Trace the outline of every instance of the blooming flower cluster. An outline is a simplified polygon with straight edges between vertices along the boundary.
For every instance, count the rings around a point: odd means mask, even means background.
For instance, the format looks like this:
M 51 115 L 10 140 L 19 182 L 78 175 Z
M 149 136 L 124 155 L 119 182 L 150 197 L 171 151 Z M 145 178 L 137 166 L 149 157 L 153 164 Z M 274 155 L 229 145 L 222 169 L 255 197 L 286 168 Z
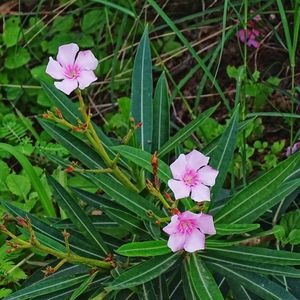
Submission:
M 245 29 L 240 29 L 237 34 L 237 35 L 242 43 L 244 43 L 246 42 L 249 47 L 259 48 L 260 44 L 260 43 L 257 39 L 260 35 L 261 34 L 259 30 L 256 25 L 261 19 L 261 18 L 258 14 L 254 19 L 248 22 L 247 27 L 247 31 L 243 30 Z
M 83 51 L 79 51 L 78 45 L 74 43 L 64 45 L 60 46 L 58 52 L 57 56 L 55 61 L 51 56 L 46 69 L 46 73 L 52 77 L 57 80 L 62 80 L 54 82 L 55 87 L 68 95 L 74 90 L 78 88 L 83 89 L 89 86 L 93 82 L 98 79 L 97 78 L 92 70 L 95 70 L 98 64 L 98 61 L 90 50 Z
M 215 183 L 218 171 L 208 165 L 209 158 L 196 150 L 194 150 L 187 155 L 181 154 L 170 166 L 173 178 L 168 181 L 168 185 L 173 192 L 176 199 L 179 199 L 191 196 L 192 199 L 197 202 L 210 200 L 210 189 Z M 212 235 L 216 233 L 212 216 L 204 213 L 196 214 L 189 211 L 186 211 L 172 216 L 171 221 L 163 230 L 170 235 L 168 242 L 169 248 L 174 252 L 183 249 L 188 252 L 192 252 L 205 249 L 205 234 Z

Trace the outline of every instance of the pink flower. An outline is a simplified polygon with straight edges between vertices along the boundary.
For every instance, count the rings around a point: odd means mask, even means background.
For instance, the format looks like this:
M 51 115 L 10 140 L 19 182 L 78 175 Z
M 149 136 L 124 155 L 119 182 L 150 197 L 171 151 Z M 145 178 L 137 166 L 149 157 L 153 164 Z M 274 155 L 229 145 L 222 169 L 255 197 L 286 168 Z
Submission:
M 259 48 L 260 44 L 256 39 L 260 34 L 260 32 L 256 29 L 247 29 L 247 34 L 246 38 L 247 44 L 250 48 L 252 46 L 255 48 Z M 240 29 L 237 34 L 241 42 L 244 43 L 245 41 L 245 31 L 244 29 Z
M 292 147 L 288 146 L 290 147 L 287 147 L 286 154 L 287 157 L 296 152 L 300 149 L 300 142 L 296 142 Z
M 74 43 L 70 43 L 59 47 L 58 54 L 55 61 L 51 56 L 50 58 L 45 72 L 55 79 L 63 81 L 58 81 L 54 82 L 55 87 L 68 95 L 74 90 L 78 88 L 83 89 L 89 86 L 93 82 L 98 79 L 97 78 L 92 70 L 95 70 L 98 64 L 98 61 L 90 50 L 83 51 L 79 51 L 78 45 Z
M 192 252 L 205 249 L 205 234 L 213 235 L 217 233 L 216 232 L 213 221 L 213 217 L 211 215 L 200 213 L 202 214 L 197 214 L 187 211 L 180 214 L 172 216 L 171 221 L 168 225 L 163 228 L 163 231 L 170 235 L 168 242 L 168 247 L 174 252 L 178 251 L 182 249 L 188 252 Z
M 172 174 L 174 179 L 170 179 L 168 182 L 168 186 L 170 187 L 173 192 L 176 199 L 179 199 L 187 197 L 191 194 L 191 198 L 197 202 L 204 201 L 210 201 L 210 187 L 215 184 L 215 180 L 218 174 L 218 171 L 207 165 L 210 158 L 197 151 L 198 150 L 194 150 L 187 155 L 181 154 L 170 166 Z

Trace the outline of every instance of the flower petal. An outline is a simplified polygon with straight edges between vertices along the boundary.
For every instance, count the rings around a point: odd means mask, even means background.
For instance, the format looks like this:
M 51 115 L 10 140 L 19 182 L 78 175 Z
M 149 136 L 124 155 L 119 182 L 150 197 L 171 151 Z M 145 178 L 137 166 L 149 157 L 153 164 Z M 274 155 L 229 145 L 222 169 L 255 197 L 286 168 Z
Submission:
M 209 186 L 213 186 L 215 183 L 216 178 L 218 175 L 219 171 L 216 170 L 209 166 L 206 166 L 202 168 L 198 171 L 199 178 L 201 183 L 202 183 Z
M 79 83 L 79 88 L 82 89 L 86 88 L 87 87 L 93 82 L 97 80 L 97 78 L 94 73 L 93 71 L 81 71 L 79 77 L 77 79 Z
M 68 95 L 74 90 L 78 87 L 78 83 L 77 80 L 68 79 L 64 79 L 63 81 L 58 82 L 54 82 L 55 87 L 63 92 Z
M 245 41 L 245 30 L 244 29 L 240 29 L 237 34 L 238 36 L 242 43 L 243 42 Z
M 71 44 L 68 44 L 60 46 L 58 50 L 57 61 L 64 67 L 68 65 L 73 65 L 75 60 L 75 57 L 79 49 L 78 45 L 74 43 L 69 43 Z
M 186 169 L 186 157 L 184 154 L 180 154 L 179 156 L 170 166 L 171 171 L 174 179 L 176 179 L 180 180 L 184 176 Z
M 188 252 L 194 252 L 198 250 L 202 250 L 205 249 L 205 235 L 198 230 L 199 229 L 195 229 L 188 235 L 186 235 L 186 239 L 184 245 L 184 249 Z
M 199 202 L 204 201 L 210 201 L 210 191 L 209 187 L 206 186 L 201 184 L 196 185 L 198 186 L 193 186 L 192 189 L 191 194 L 191 198 L 195 201 Z
M 178 215 L 175 215 L 171 217 L 171 221 L 168 225 L 163 228 L 163 231 L 170 235 L 176 233 L 177 231 L 177 227 L 179 223 L 178 219 Z
M 184 182 L 172 179 L 168 181 L 168 185 L 173 192 L 176 200 L 179 199 L 181 199 L 189 196 L 191 189 L 190 187 L 184 184 Z
M 186 238 L 186 234 L 180 233 L 175 233 L 171 235 L 170 235 L 167 246 L 174 252 L 175 252 L 184 248 L 184 246 Z
M 58 80 L 63 79 L 64 79 L 63 69 L 61 65 L 55 60 L 51 57 L 49 57 L 49 61 L 47 66 L 46 69 L 46 73 L 50 75 L 53 78 Z
M 202 233 L 212 235 L 216 234 L 216 230 L 214 225 L 213 218 L 211 215 L 202 213 L 197 215 L 198 217 L 197 223 Z
M 182 222 L 182 221 L 189 220 L 193 220 L 197 222 L 195 223 L 198 223 L 199 215 L 189 211 L 184 211 L 184 212 L 178 215 L 178 220 Z
M 207 165 L 210 158 L 204 155 L 200 152 L 196 150 L 194 150 L 189 153 L 189 154 L 186 155 L 187 167 L 187 169 L 197 170 L 203 166 Z
M 77 65 L 83 70 L 94 70 L 97 68 L 98 62 L 94 55 L 90 50 L 85 50 L 87 51 L 81 51 L 79 52 L 75 62 L 76 66 Z

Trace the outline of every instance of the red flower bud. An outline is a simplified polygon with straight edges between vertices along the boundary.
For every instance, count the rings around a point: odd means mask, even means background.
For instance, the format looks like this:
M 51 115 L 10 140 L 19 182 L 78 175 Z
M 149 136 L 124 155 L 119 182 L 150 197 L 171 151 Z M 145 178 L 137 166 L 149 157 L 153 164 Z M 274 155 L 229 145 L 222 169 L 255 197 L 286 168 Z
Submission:
M 50 116 L 46 113 L 45 112 L 42 116 L 44 117 L 42 118 L 48 119 L 49 117 Z
M 55 111 L 57 115 L 60 119 L 63 119 L 63 116 L 61 112 L 58 108 L 55 107 Z
M 68 167 L 64 170 L 68 173 L 72 173 L 74 170 L 73 166 L 70 166 Z

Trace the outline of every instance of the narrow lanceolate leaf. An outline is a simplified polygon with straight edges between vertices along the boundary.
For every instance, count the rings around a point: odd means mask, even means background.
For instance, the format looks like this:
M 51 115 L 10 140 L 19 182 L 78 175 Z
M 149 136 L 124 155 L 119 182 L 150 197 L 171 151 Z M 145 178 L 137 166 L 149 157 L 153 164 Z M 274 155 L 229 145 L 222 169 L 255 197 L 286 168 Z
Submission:
M 219 141 L 216 149 L 214 150 L 213 155 L 210 161 L 210 165 L 214 168 L 219 171 L 219 173 L 216 179 L 216 182 L 212 189 L 212 192 L 215 198 L 219 192 L 226 178 L 228 170 L 232 162 L 233 155 L 235 150 L 237 137 L 238 133 L 239 113 L 239 106 L 238 104 L 233 113 L 230 121 L 228 125 L 222 135 Z
M 141 220 L 137 218 L 133 215 L 118 209 L 114 209 L 112 208 L 110 209 L 106 208 L 105 211 L 109 218 L 113 220 L 132 233 L 141 236 L 148 236 L 149 238 L 149 234 L 146 230 Z
M 104 174 L 100 174 L 96 176 L 92 176 L 91 174 L 83 174 L 84 177 L 89 179 L 98 184 L 101 189 L 109 196 L 122 206 L 133 212 L 139 216 L 143 219 L 147 220 L 154 221 L 151 215 L 151 211 L 156 215 L 162 217 L 162 212 L 150 202 L 138 194 L 126 187 L 120 184 L 111 178 Z
M 227 235 L 240 234 L 255 230 L 259 228 L 260 228 L 260 224 L 218 224 L 214 227 L 216 227 L 216 231 L 218 235 Z
M 222 208 L 218 211 L 215 217 L 215 222 L 220 223 L 221 221 L 225 223 L 235 223 L 240 222 L 241 217 L 262 204 L 266 199 L 266 197 L 272 196 L 278 187 L 294 169 L 300 159 L 300 153 L 297 153 L 284 161 L 280 163 L 273 169 L 258 178 L 238 193 Z
M 193 286 L 193 285 L 190 279 L 187 260 L 184 260 L 182 265 L 181 274 L 182 281 L 185 298 L 186 299 L 194 300 L 198 300 L 200 298 L 198 298 Z
M 220 134 L 201 150 L 204 154 L 208 156 L 212 156 L 217 147 L 222 136 L 222 134 Z M 240 132 L 246 129 L 247 128 L 249 124 L 253 123 L 255 119 L 255 117 L 253 118 L 251 118 L 242 122 L 239 122 L 238 128 L 238 132 Z
M 44 91 L 53 105 L 59 109 L 66 120 L 67 120 L 74 125 L 78 125 L 78 120 L 84 121 L 79 110 L 77 105 L 72 101 L 63 93 L 57 89 L 56 89 L 54 85 L 43 81 L 41 81 L 41 85 Z M 106 136 L 106 134 L 102 131 L 100 127 L 93 122 L 91 122 L 97 134 L 100 138 L 102 142 L 104 147 L 111 158 L 114 158 L 116 154 L 109 148 L 114 144 L 110 138 Z M 126 167 L 126 163 L 122 160 L 119 161 Z
M 89 274 L 79 275 L 81 276 L 56 277 L 54 278 L 50 277 L 29 286 L 25 288 L 21 289 L 5 298 L 7 300 L 19 300 L 32 299 L 39 296 L 50 294 L 51 292 L 55 292 L 75 285 L 81 282 L 90 276 Z
M 153 122 L 154 126 L 153 129 L 152 148 L 152 152 L 158 151 L 161 147 L 163 145 L 169 140 L 170 130 L 170 107 L 168 95 L 168 90 L 166 78 L 164 72 L 160 77 L 157 83 L 154 96 L 153 111 Z
M 27 217 L 31 220 L 33 229 L 37 232 L 48 238 L 51 240 L 61 243 L 63 245 L 65 244 L 63 235 L 61 231 L 54 228 L 39 219 L 33 215 L 22 210 L 6 202 L 2 201 L 2 205 L 12 214 L 15 216 L 23 218 Z M 98 247 L 94 247 L 86 242 L 85 238 L 79 238 L 73 234 L 69 238 L 70 246 L 71 250 L 75 253 L 79 255 L 85 256 L 98 259 L 103 259 L 103 255 L 100 254 Z M 49 243 L 48 246 L 53 247 L 55 243 Z M 55 250 L 60 250 L 59 248 Z
M 235 259 L 224 258 L 224 257 L 208 253 L 201 253 L 198 255 L 207 261 L 212 262 L 219 263 L 225 266 L 232 268 L 240 269 L 261 274 L 283 276 L 294 278 L 300 278 L 300 270 L 287 266 L 280 266 L 262 263 L 259 263 L 242 261 Z
M 139 149 L 128 146 L 122 145 L 123 146 L 119 146 L 111 147 L 117 152 L 118 152 L 124 157 L 141 167 L 152 173 L 152 168 L 151 161 L 152 155 L 149 153 Z M 170 170 L 170 167 L 165 163 L 162 160 L 158 159 L 158 169 L 157 176 L 165 183 L 167 183 L 170 178 L 172 178 Z
M 102 251 L 103 255 L 108 253 L 107 248 L 102 238 L 93 225 L 91 221 L 85 214 L 81 208 L 62 186 L 52 177 L 48 177 L 48 180 L 54 190 L 54 194 L 57 201 L 74 224 L 82 233 L 84 233 L 89 240 Z
M 223 248 L 217 248 L 209 247 L 207 253 L 222 257 L 243 260 L 250 262 L 262 263 L 280 265 L 292 265 L 290 266 L 300 265 L 300 255 L 299 253 L 280 250 L 281 251 L 264 248 L 258 247 L 249 247 L 235 246 L 237 247 Z
M 236 222 L 251 222 L 255 221 L 258 217 L 262 215 L 269 209 L 273 207 L 279 203 L 300 187 L 300 181 L 299 179 L 295 179 L 287 182 L 283 182 L 276 190 L 271 196 L 268 196 L 255 207 L 254 207 L 236 220 Z
M 70 300 L 74 300 L 78 298 L 81 294 L 85 292 L 93 281 L 95 277 L 98 273 L 97 271 L 95 272 L 83 281 L 81 285 L 75 290 L 70 298 Z
M 149 281 L 157 277 L 168 270 L 171 266 L 175 264 L 179 257 L 179 253 L 174 253 L 176 254 L 155 257 L 145 262 L 140 263 L 127 271 L 123 273 L 107 287 L 107 290 L 114 290 L 134 287 Z
M 96 168 L 103 168 L 104 164 L 100 156 L 84 142 L 69 132 L 63 129 L 48 121 L 42 119 L 38 119 L 39 122 L 49 135 L 63 146 L 75 157 L 82 163 L 89 168 L 93 169 Z
M 198 297 L 198 299 L 219 300 L 224 299 L 212 275 L 206 266 L 204 262 L 198 258 L 194 252 L 187 259 L 187 263 L 188 277 L 194 289 L 195 293 Z
M 40 201 L 45 213 L 45 215 L 53 217 L 57 216 L 56 215 L 55 210 L 53 204 L 40 179 L 36 173 L 35 170 L 28 159 L 20 152 L 14 147 L 8 144 L 0 143 L 0 149 L 5 151 L 8 152 L 15 157 L 22 166 L 25 172 L 28 176 L 34 189 L 38 195 L 39 197 L 38 196 L 39 201 Z
M 259 296 L 263 299 L 268 300 L 296 300 L 296 298 L 282 287 L 273 282 L 265 277 L 261 276 L 257 274 L 239 270 L 237 270 L 219 263 L 207 263 L 210 268 L 226 277 L 230 278 L 239 282 L 246 287 L 250 291 Z
M 144 257 L 149 256 L 154 256 L 163 255 L 171 252 L 170 248 L 167 245 L 167 241 L 163 240 L 154 240 L 156 241 L 135 242 L 130 243 L 122 245 L 121 247 L 116 250 L 117 253 L 124 256 L 140 256 Z
M 183 142 L 208 118 L 212 115 L 215 110 L 216 110 L 217 106 L 210 108 L 201 114 L 197 118 L 181 129 L 173 136 L 162 146 L 158 152 L 158 157 L 162 158 L 163 157 L 178 146 L 179 144 Z
M 142 126 L 137 132 L 137 138 L 138 142 L 141 146 L 142 150 L 149 152 L 151 151 L 152 134 L 153 112 L 152 87 L 152 66 L 151 55 L 150 42 L 148 34 L 148 28 L 146 27 L 138 48 L 135 59 L 133 68 L 132 81 L 132 99 L 131 112 L 134 119 L 136 123 L 142 122 Z

